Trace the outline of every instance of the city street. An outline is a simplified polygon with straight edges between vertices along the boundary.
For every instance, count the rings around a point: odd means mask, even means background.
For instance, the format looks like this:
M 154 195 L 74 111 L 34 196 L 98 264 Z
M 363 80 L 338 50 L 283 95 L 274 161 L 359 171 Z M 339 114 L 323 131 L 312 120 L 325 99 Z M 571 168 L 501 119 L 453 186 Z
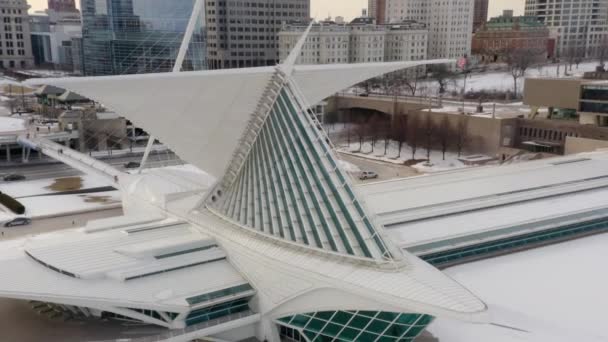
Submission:
M 35 161 L 30 164 L 23 164 L 0 168 L 0 176 L 11 174 L 18 174 L 26 176 L 27 180 L 32 180 L 54 178 L 69 177 L 83 174 L 81 172 L 62 163 L 39 163 Z M 151 154 L 145 168 L 154 168 L 167 166 L 179 165 L 183 163 L 173 154 Z M 128 156 L 126 157 L 119 157 L 103 160 L 119 169 L 124 169 L 124 164 L 131 162 L 140 162 L 143 156 Z M 0 185 L 3 183 L 0 179 Z
M 392 179 L 410 177 L 419 175 L 415 169 L 404 165 L 391 164 L 386 162 L 376 161 L 348 154 L 340 153 L 339 156 L 341 159 L 358 167 L 363 171 L 372 171 L 378 173 L 378 179 L 369 180 L 360 181 L 357 174 L 352 174 L 355 184 L 390 180 Z
M 118 209 L 99 210 L 83 214 L 79 214 L 38 220 L 34 220 L 31 225 L 19 227 L 6 228 L 2 227 L 0 229 L 0 237 L 4 240 L 21 238 L 26 236 L 47 233 L 59 230 L 85 226 L 88 221 L 118 216 L 122 215 L 122 208 L 116 208 Z

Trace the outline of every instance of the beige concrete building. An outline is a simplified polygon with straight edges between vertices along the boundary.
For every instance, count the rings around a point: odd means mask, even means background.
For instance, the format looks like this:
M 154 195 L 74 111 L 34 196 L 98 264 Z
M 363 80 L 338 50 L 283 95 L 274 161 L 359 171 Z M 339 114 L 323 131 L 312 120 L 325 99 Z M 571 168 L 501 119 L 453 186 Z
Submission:
M 390 23 L 406 20 L 415 20 L 426 24 L 429 29 L 429 43 L 428 54 L 429 58 L 458 58 L 471 53 L 475 0 L 469 0 L 386 0 L 385 11 L 386 21 Z
M 82 152 L 93 151 L 117 150 L 126 148 L 130 145 L 127 134 L 127 120 L 115 113 L 111 112 L 99 112 L 93 108 L 82 108 L 78 109 L 68 110 L 59 116 L 60 129 L 64 131 L 70 131 L 74 130 L 79 132 L 79 137 L 76 148 Z
M 422 60 L 427 58 L 427 51 L 428 31 L 425 25 L 417 22 L 411 21 L 390 25 L 377 25 L 371 17 L 360 17 L 347 24 L 339 24 L 330 21 L 326 21 L 315 24 L 298 60 L 299 64 L 362 63 L 394 61 Z M 306 24 L 284 25 L 279 35 L 279 59 L 284 60 L 292 49 L 307 26 Z
M 534 111 L 543 108 L 547 108 L 549 112 L 549 118 L 556 118 L 576 120 L 583 125 L 591 125 L 601 127 L 608 127 L 608 81 L 602 80 L 568 79 L 558 79 L 544 78 L 534 79 L 530 78 L 525 81 L 524 103 L 532 107 Z
M 2 21 L 2 25 L 0 25 L 0 68 L 7 68 L 11 69 L 16 68 L 24 69 L 34 67 L 34 60 L 32 50 L 30 27 L 28 12 L 29 6 L 26 0 L 0 0 L 0 17 Z
M 566 139 L 565 150 L 565 155 L 577 154 L 587 152 L 591 152 L 596 151 L 602 149 L 608 149 L 608 141 L 593 139 L 583 138 L 569 137 Z

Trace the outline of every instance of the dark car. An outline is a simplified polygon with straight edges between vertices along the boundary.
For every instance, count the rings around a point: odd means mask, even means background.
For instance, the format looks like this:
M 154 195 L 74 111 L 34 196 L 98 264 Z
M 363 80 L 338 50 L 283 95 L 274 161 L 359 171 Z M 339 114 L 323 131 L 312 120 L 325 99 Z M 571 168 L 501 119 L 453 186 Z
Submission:
M 140 163 L 136 162 L 130 162 L 128 163 L 127 163 L 123 166 L 127 169 L 133 169 L 138 168 L 142 165 Z
M 22 175 L 16 174 L 11 174 L 3 177 L 3 180 L 6 182 L 21 181 L 26 180 L 26 177 Z
M 17 218 L 4 224 L 4 227 L 9 228 L 11 227 L 24 226 L 31 224 L 31 219 L 27 218 Z

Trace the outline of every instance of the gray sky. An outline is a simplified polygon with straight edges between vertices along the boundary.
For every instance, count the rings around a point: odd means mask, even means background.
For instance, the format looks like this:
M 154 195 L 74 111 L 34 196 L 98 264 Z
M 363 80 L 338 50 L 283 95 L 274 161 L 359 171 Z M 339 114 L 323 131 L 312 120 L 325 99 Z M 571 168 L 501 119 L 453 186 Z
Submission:
M 368 7 L 367 6 L 367 0 L 311 0 L 311 15 L 318 19 L 326 18 L 329 14 L 333 17 L 338 16 L 343 16 L 347 19 L 351 19 L 361 14 L 361 9 Z M 490 0 L 490 17 L 498 15 L 502 12 L 503 9 L 514 9 L 517 14 L 523 14 L 524 0 Z M 47 4 L 47 0 L 28 0 L 28 2 L 32 7 L 33 10 L 38 10 L 46 8 Z

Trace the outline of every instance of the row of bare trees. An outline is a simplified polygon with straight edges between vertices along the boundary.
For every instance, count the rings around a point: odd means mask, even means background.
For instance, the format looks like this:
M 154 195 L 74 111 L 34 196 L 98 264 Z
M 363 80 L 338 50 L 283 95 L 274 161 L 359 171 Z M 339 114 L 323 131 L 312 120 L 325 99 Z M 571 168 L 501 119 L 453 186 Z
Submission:
M 397 155 L 391 157 L 398 159 L 402 157 L 404 146 L 409 146 L 412 160 L 416 160 L 417 151 L 425 150 L 426 160 L 431 161 L 431 151 L 436 150 L 441 151 L 443 160 L 445 160 L 447 151 L 455 151 L 460 157 L 469 141 L 467 129 L 468 125 L 468 116 L 453 116 L 447 115 L 437 116 L 427 113 L 417 113 L 419 114 L 397 115 L 391 120 L 384 119 L 380 116 L 373 116 L 367 121 L 359 121 L 352 131 L 352 135 L 357 141 L 361 152 L 365 143 L 369 143 L 372 147 L 370 153 L 375 153 L 377 142 L 383 142 L 384 156 L 388 155 L 391 142 L 397 144 Z M 351 132 L 349 132 L 349 144 L 351 143 Z

